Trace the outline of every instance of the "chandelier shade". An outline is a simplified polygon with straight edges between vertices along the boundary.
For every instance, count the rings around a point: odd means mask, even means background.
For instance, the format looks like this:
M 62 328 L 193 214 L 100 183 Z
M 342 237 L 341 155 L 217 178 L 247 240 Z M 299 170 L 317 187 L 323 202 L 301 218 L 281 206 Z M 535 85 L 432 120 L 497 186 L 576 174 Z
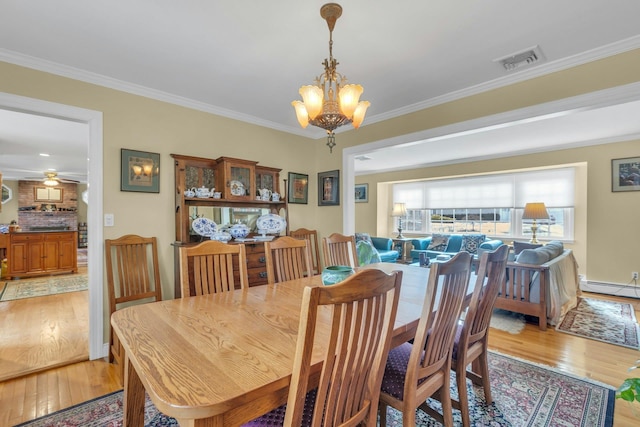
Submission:
M 297 100 L 292 102 L 298 121 L 302 128 L 306 128 L 309 124 L 326 130 L 328 135 L 327 142 L 331 153 L 335 143 L 335 136 L 333 131 L 340 126 L 350 123 L 357 129 L 363 122 L 367 109 L 371 103 L 359 100 L 364 90 L 360 84 L 348 84 L 347 78 L 336 71 L 337 62 L 332 55 L 332 48 L 333 44 L 332 35 L 335 23 L 342 13 L 342 7 L 335 3 L 329 3 L 321 7 L 321 17 L 326 20 L 330 31 L 329 44 L 329 58 L 324 60 L 324 73 L 316 78 L 313 85 L 305 85 L 300 88 L 299 93 L 303 100 Z

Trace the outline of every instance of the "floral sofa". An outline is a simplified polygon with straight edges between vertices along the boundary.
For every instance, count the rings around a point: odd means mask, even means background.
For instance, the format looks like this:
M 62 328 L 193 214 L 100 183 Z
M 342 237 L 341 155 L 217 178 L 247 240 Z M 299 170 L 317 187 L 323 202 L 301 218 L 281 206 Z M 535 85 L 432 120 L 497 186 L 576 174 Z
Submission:
M 434 234 L 429 237 L 414 239 L 412 240 L 413 248 L 411 255 L 413 262 L 418 262 L 420 253 L 426 253 L 429 258 L 433 259 L 442 254 L 455 255 L 456 253 L 464 250 L 472 254 L 476 255 L 483 250 L 494 250 L 504 243 L 501 240 L 487 239 L 486 235 L 482 234 Z

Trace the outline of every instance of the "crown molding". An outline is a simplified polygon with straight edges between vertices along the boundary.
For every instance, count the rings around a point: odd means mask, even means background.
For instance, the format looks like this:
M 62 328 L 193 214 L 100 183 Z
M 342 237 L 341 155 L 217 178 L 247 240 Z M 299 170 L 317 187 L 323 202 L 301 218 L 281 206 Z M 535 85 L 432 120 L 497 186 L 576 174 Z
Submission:
M 116 79 L 5 49 L 0 49 L 0 60 L 9 63 L 129 93 L 193 109 L 252 124 L 308 138 L 317 139 L 324 137 L 324 131 L 310 132 L 297 127 L 287 126 L 224 108 Z M 388 112 L 369 117 L 363 126 L 393 118 L 512 84 L 549 74 L 632 50 L 640 48 L 640 35 L 639 35 L 569 57 L 547 63 L 490 81 L 399 108 Z M 340 134 L 340 128 L 335 132 Z

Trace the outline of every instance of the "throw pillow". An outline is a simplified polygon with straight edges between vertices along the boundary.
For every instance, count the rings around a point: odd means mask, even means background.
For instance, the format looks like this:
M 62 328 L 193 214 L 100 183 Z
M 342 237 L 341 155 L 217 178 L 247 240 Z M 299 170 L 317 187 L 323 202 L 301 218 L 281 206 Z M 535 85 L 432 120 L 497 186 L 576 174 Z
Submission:
M 449 235 L 443 234 L 433 234 L 431 240 L 427 249 L 435 251 L 445 251 L 447 247 L 449 239 Z
M 381 262 L 380 256 L 376 248 L 370 243 L 364 240 L 356 242 L 356 250 L 358 258 L 358 262 L 360 266 L 368 265 L 372 263 Z
M 543 264 L 549 260 L 549 252 L 541 249 L 525 249 L 516 257 L 516 262 L 526 264 L 539 265 Z
M 461 251 L 466 251 L 472 254 L 477 254 L 480 246 L 486 239 L 486 235 L 482 234 L 467 234 L 462 237 Z
M 535 249 L 544 245 L 540 244 L 535 244 L 526 242 L 522 242 L 514 241 L 513 244 L 514 251 L 515 255 L 517 255 L 521 253 L 524 249 Z

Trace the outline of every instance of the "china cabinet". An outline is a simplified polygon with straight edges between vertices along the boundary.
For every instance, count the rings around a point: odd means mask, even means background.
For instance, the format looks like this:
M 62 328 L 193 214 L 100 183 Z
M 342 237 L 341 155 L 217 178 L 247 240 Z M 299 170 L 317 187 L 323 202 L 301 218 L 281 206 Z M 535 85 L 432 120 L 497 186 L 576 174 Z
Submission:
M 281 169 L 259 165 L 255 161 L 226 157 L 212 159 L 175 154 L 171 154 L 175 165 L 175 244 L 175 296 L 180 297 L 179 267 L 178 247 L 193 244 L 208 238 L 197 234 L 191 225 L 194 219 L 205 217 L 217 223 L 218 229 L 224 226 L 230 227 L 237 223 L 247 225 L 250 229 L 249 240 L 257 233 L 256 223 L 258 218 L 270 213 L 276 214 L 284 218 L 287 224 L 282 234 L 288 233 L 288 212 L 286 198 L 280 191 L 279 173 Z M 263 241 L 245 241 L 250 286 L 267 283 Z M 281 195 L 279 201 L 263 200 L 257 196 L 259 188 L 266 188 Z M 201 196 L 208 195 L 208 197 L 196 197 L 200 188 L 208 190 L 199 192 Z M 239 244 L 235 239 L 228 244 Z M 193 194 L 187 190 L 195 189 Z M 213 197 L 219 192 L 219 198 Z

